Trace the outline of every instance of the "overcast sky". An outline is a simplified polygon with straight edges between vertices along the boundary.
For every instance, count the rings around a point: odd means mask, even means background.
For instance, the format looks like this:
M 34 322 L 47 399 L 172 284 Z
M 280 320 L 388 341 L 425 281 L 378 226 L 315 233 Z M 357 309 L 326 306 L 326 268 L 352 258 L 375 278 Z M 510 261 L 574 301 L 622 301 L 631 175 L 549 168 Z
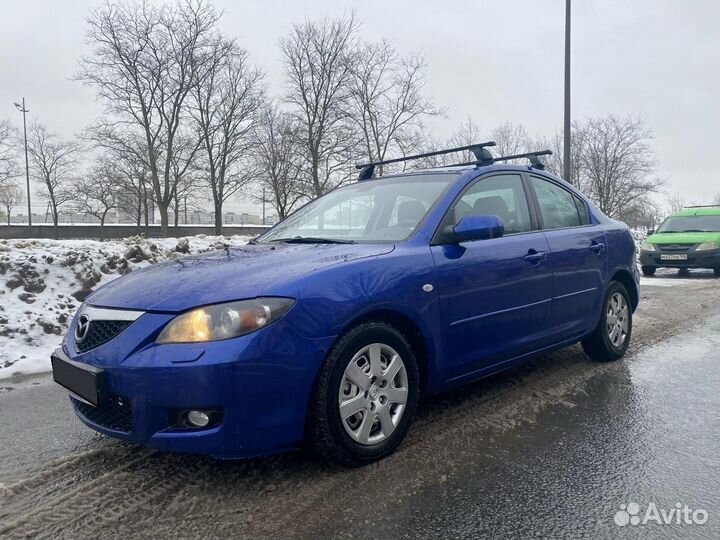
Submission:
M 266 71 L 271 94 L 283 92 L 283 76 L 277 40 L 295 23 L 307 18 L 344 15 L 355 9 L 367 40 L 390 39 L 401 52 L 423 51 L 427 62 L 427 91 L 437 104 L 446 108 L 448 116 L 432 124 L 437 136 L 448 135 L 468 116 L 487 131 L 505 121 L 524 124 L 531 135 L 551 135 L 562 126 L 563 41 L 564 0 L 445 1 L 394 0 L 347 2 L 340 0 L 216 0 L 214 5 L 223 12 L 222 29 L 249 50 L 252 60 Z M 688 202 L 707 203 L 720 189 L 717 160 L 720 147 L 720 69 L 720 4 L 715 0 L 576 0 L 573 5 L 572 109 L 574 120 L 593 115 L 641 115 L 653 133 L 659 175 L 668 179 L 667 192 L 680 192 Z M 86 13 L 101 2 L 93 0 L 3 0 L 3 16 L 0 20 L 0 118 L 8 118 L 21 127 L 21 117 L 12 104 L 25 95 L 32 118 L 37 118 L 66 138 L 88 125 L 102 111 L 91 89 L 71 80 L 80 56 L 88 50 L 84 41 Z

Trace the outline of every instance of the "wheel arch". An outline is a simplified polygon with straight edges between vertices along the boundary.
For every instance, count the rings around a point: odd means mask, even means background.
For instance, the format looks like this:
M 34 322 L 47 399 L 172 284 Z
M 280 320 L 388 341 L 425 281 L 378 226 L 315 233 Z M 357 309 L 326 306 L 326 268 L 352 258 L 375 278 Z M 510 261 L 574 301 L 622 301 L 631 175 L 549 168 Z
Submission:
M 639 303 L 639 292 L 637 284 L 631 273 L 627 270 L 623 269 L 619 269 L 613 274 L 610 281 L 618 281 L 624 286 L 629 293 L 633 312 L 635 311 Z
M 359 315 L 346 324 L 340 333 L 338 339 L 348 331 L 357 325 L 373 321 L 386 323 L 392 326 L 398 330 L 405 336 L 416 355 L 420 377 L 420 384 L 421 396 L 427 388 L 429 377 L 429 370 L 432 369 L 430 347 L 419 326 L 411 317 L 397 310 L 384 308 L 382 309 L 376 309 Z

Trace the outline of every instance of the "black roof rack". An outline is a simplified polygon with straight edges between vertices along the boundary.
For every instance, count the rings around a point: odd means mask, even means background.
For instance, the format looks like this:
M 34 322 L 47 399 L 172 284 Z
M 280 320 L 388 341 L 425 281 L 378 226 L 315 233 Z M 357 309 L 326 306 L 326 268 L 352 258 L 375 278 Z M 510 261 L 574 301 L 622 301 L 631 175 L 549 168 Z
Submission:
M 713 204 L 709 205 L 700 205 L 684 206 L 684 209 L 699 208 L 715 208 L 720 207 L 720 204 Z
M 492 157 L 489 159 L 476 162 L 474 161 L 448 165 L 442 167 L 470 166 L 468 165 L 490 165 L 496 162 L 505 161 L 516 159 L 529 158 L 532 167 L 542 170 L 544 170 L 545 166 L 539 158 L 539 156 L 554 154 L 551 150 L 542 150 L 538 151 L 497 157 Z
M 469 163 L 478 163 L 490 162 L 494 159 L 491 153 L 485 148 L 497 145 L 494 141 L 486 141 L 488 142 L 479 143 L 458 147 L 397 158 L 376 162 L 361 164 L 356 164 L 356 169 L 360 169 L 358 180 L 368 180 L 373 178 L 375 166 L 384 165 L 412 160 L 464 151 L 471 151 L 475 156 L 477 160 Z

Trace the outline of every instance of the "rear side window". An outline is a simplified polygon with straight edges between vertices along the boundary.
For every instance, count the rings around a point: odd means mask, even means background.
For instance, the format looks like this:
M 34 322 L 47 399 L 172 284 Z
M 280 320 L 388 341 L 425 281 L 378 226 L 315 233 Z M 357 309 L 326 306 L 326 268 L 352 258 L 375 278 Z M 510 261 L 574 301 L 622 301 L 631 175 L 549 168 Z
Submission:
M 588 224 L 587 210 L 583 202 L 568 191 L 548 181 L 535 176 L 531 176 L 531 182 L 539 204 L 544 229 L 551 229 L 575 227 Z
M 589 218 L 587 205 L 581 198 L 574 195 L 575 203 L 578 210 L 579 215 L 581 223 L 581 225 L 589 225 Z

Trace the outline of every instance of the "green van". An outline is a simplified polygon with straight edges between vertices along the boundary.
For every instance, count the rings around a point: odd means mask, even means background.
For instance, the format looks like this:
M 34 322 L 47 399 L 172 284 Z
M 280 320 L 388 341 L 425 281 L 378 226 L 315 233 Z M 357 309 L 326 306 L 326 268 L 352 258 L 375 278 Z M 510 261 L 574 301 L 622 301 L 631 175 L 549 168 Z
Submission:
M 697 206 L 686 208 L 667 217 L 656 231 L 649 231 L 649 235 L 641 247 L 640 260 L 642 273 L 646 276 L 653 276 L 658 267 L 664 267 L 684 269 L 693 268 L 712 268 L 716 277 L 720 277 L 720 206 Z

